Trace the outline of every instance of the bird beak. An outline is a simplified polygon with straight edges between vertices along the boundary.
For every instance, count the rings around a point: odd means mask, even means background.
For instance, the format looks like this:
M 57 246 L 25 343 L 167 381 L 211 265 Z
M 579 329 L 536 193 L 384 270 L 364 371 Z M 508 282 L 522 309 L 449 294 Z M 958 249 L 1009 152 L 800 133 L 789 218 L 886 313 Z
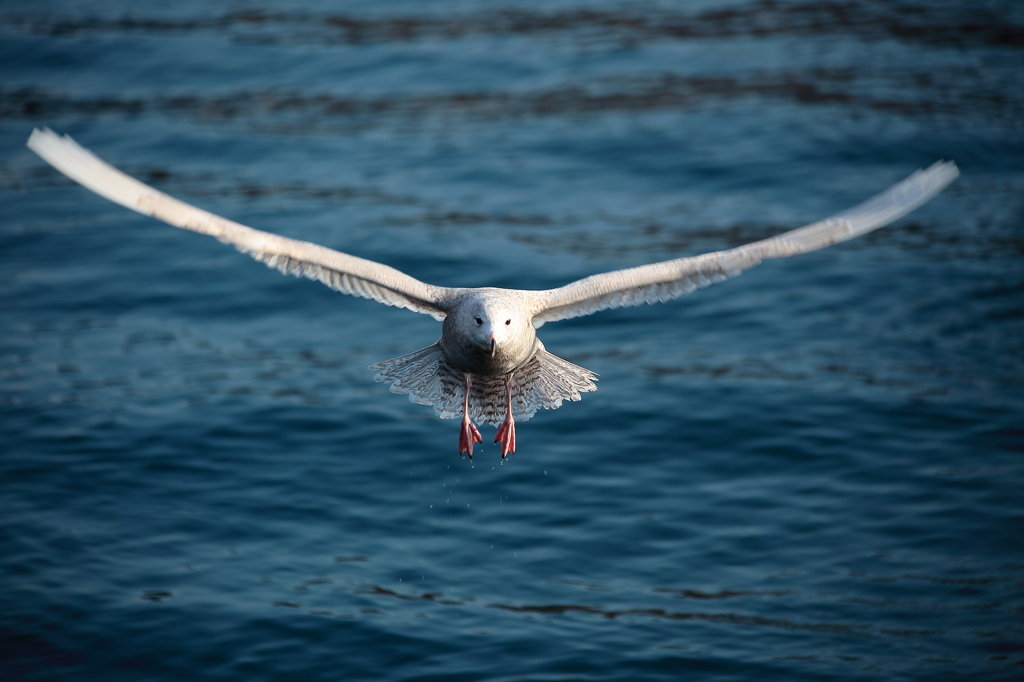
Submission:
M 492 328 L 487 335 L 487 340 L 490 346 L 491 353 L 491 357 L 494 357 L 496 355 L 496 351 L 497 343 L 496 336 Z

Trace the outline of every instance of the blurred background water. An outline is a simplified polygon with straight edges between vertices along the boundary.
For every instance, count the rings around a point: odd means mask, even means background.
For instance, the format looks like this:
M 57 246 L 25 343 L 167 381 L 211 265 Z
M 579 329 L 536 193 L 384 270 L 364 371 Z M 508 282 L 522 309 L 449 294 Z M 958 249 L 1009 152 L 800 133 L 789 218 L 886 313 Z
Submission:
M 0 7 L 0 680 L 850 680 L 1021 679 L 1024 675 L 1024 83 L 1024 10 L 1019 2 L 817 1 L 284 2 L 279 0 L 153 3 L 42 0 Z M 386 263 L 433 284 L 546 288 L 600 272 L 746 243 L 848 208 L 936 159 L 956 159 L 964 175 L 935 201 L 894 225 L 855 242 L 760 268 L 669 305 L 619 310 L 543 327 L 549 350 L 601 374 L 600 391 L 519 426 L 519 451 L 503 466 L 489 441 L 470 463 L 456 454 L 457 426 L 374 383 L 368 365 L 433 343 L 437 322 L 281 276 L 210 239 L 173 229 L 104 201 L 60 176 L 23 147 L 31 128 L 48 125 L 160 189 L 240 222 Z

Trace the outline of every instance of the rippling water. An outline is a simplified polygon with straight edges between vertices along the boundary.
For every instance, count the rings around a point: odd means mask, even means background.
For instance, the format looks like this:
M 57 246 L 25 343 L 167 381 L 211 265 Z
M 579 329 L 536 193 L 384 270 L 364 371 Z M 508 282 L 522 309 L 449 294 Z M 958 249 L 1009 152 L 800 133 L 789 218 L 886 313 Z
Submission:
M 1014 2 L 547 2 L 311 3 L 259 2 L 147 4 L 79 0 L 0 9 L 0 482 L 0 678 L 7 680 L 567 680 L 1020 679 L 1024 673 L 1024 125 L 1024 11 Z M 955 158 L 964 175 L 935 201 L 889 228 L 849 244 L 762 267 L 672 304 L 615 311 L 543 327 L 549 350 L 601 373 L 600 391 L 519 426 L 519 451 L 504 466 L 489 443 L 471 463 L 456 454 L 457 426 L 374 383 L 368 365 L 433 343 L 437 322 L 282 277 L 208 238 L 172 229 L 108 203 L 65 180 L 23 147 L 32 127 L 50 125 L 160 189 L 244 223 L 387 263 L 431 283 L 548 288 L 597 272 L 742 244 L 843 210 L 936 159 Z

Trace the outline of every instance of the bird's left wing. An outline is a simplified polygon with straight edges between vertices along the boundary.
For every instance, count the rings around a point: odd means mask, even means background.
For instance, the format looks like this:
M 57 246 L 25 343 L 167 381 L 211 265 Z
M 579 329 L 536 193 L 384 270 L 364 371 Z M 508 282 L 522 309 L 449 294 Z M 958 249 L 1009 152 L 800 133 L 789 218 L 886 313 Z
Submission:
M 931 199 L 957 178 L 959 172 L 954 162 L 939 162 L 914 174 L 865 202 L 824 220 L 766 239 L 731 249 L 595 275 L 555 289 L 535 292 L 535 298 L 541 302 L 533 319 L 537 327 L 546 322 L 582 316 L 606 309 L 667 301 L 738 274 L 755 266 L 765 259 L 780 258 L 813 251 L 875 230 L 905 215 Z
M 181 228 L 213 236 L 281 272 L 318 280 L 337 291 L 430 315 L 439 320 L 445 318 L 444 301 L 451 297 L 451 289 L 427 284 L 388 266 L 307 242 L 291 239 L 254 229 L 218 216 L 171 197 L 121 172 L 79 145 L 68 136 L 61 137 L 47 128 L 34 130 L 28 142 L 28 147 L 65 175 L 96 193 L 122 206 Z

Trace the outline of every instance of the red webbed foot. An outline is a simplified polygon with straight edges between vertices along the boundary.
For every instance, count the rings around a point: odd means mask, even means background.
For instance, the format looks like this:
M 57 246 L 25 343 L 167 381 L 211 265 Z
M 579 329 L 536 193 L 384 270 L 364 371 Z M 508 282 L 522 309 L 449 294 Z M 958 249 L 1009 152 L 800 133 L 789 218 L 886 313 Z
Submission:
M 469 417 L 470 409 L 469 405 L 472 382 L 469 374 L 465 374 L 463 378 L 464 391 L 463 402 L 463 416 L 460 433 L 459 442 L 459 448 L 460 454 L 466 453 L 471 460 L 472 458 L 474 444 L 482 441 L 482 437 L 478 429 Z
M 482 442 L 482 437 L 479 430 L 474 423 L 470 420 L 468 416 L 465 416 L 462 421 L 459 439 L 459 450 L 460 454 L 465 453 L 472 459 L 474 443 Z
M 506 416 L 503 422 L 499 425 L 494 443 L 501 443 L 501 448 L 502 460 L 504 460 L 509 453 L 514 453 L 516 446 L 515 426 L 513 416 L 512 394 L 514 383 L 514 375 L 510 373 L 505 377 L 506 400 Z
M 516 446 L 516 441 L 515 424 L 509 412 L 504 421 L 499 425 L 494 443 L 501 443 L 501 452 L 503 460 L 508 454 L 515 452 Z

